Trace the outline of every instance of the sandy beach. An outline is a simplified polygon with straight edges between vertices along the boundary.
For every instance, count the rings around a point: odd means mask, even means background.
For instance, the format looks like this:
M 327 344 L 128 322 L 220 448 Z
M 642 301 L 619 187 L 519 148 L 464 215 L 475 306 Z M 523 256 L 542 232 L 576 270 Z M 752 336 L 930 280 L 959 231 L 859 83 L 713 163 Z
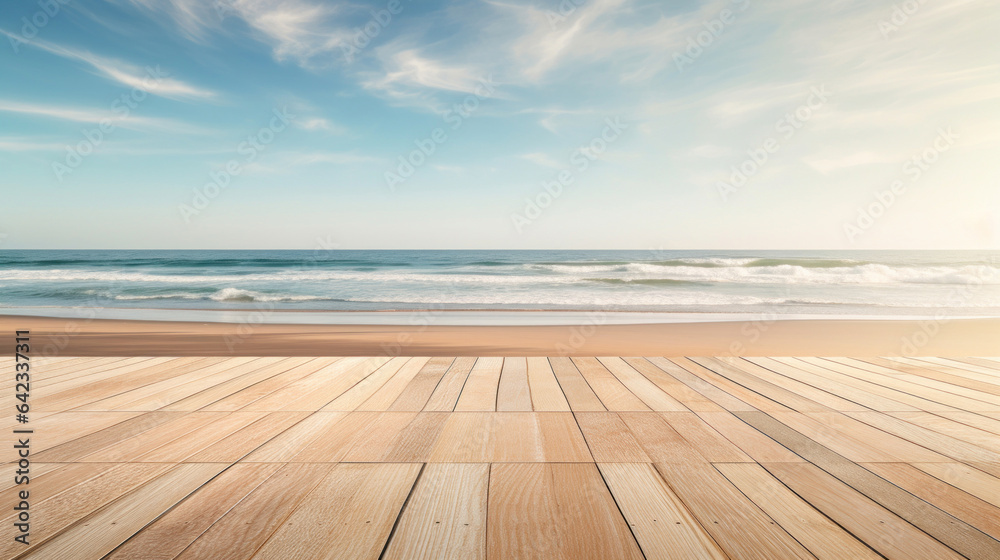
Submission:
M 651 356 L 891 356 L 895 355 L 934 356 L 1000 356 L 1000 319 L 958 319 L 947 321 L 885 320 L 785 320 L 766 322 L 727 322 L 626 325 L 616 324 L 568 326 L 434 326 L 344 325 L 262 325 L 153 321 L 91 320 L 14 316 L 1 316 L 0 329 L 11 334 L 16 330 L 31 330 L 37 355 L 82 356 L 479 356 L 595 356 L 618 355 Z M 11 355 L 13 344 L 0 348 L 0 355 Z

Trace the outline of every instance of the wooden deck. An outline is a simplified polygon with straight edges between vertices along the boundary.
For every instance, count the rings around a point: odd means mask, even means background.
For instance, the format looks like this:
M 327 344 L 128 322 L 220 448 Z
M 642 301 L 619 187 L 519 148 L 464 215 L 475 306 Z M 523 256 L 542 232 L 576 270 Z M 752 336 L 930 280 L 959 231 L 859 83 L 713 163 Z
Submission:
M 182 358 L 56 358 L 34 366 L 31 400 L 31 546 L 13 541 L 14 463 L 5 463 L 0 474 L 5 515 L 0 558 L 65 559 L 387 559 L 644 558 L 999 559 L 1000 550 L 1000 359 L 704 358 Z M 13 459 L 13 414 L 6 416 L 5 460 Z M 13 397 L 5 392 L 3 410 L 13 410 Z M 13 366 L 8 361 L 0 371 L 12 380 Z

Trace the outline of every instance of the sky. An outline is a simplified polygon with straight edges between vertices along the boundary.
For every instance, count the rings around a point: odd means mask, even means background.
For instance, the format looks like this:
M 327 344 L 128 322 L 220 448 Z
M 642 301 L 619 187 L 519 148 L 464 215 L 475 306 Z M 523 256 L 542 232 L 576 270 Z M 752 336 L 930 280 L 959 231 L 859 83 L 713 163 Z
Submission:
M 315 249 L 1000 249 L 1000 53 L 996 41 L 1000 10 L 993 1 L 723 0 L 356 1 L 274 0 L 34 0 L 4 6 L 0 24 L 0 249 Z

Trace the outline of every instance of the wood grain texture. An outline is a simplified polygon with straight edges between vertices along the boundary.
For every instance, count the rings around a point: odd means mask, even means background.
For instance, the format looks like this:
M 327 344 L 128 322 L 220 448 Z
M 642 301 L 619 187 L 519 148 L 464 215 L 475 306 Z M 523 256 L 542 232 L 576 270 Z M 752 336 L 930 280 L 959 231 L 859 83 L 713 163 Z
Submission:
M 809 552 L 709 464 L 656 463 L 656 468 L 668 485 L 677 494 L 699 522 L 727 554 L 736 558 L 757 558 L 762 560 L 776 558 L 788 559 L 797 558 L 806 559 L 815 558 Z
M 59 358 L 39 374 L 38 397 L 50 410 L 32 414 L 31 548 L 8 540 L 0 543 L 0 557 L 244 560 L 252 558 L 873 558 L 1000 558 L 1000 408 L 1000 360 L 977 358 L 492 357 L 179 358 Z M 0 489 L 13 495 L 16 464 L 0 465 Z M 0 421 L 0 445 L 14 445 L 13 420 Z M 0 522 L 13 527 L 15 511 L 7 510 Z
M 340 464 L 334 467 L 321 483 L 301 502 L 282 527 L 252 558 L 256 560 L 285 560 L 291 558 L 307 558 L 321 560 L 345 559 L 350 560 L 378 559 L 389 537 L 395 521 L 421 469 L 419 464 L 387 464 Z
M 651 465 L 634 463 L 605 463 L 599 465 L 602 474 L 647 559 L 689 558 L 694 559 L 723 559 L 727 557 L 681 501 L 667 485 Z
M 489 506 L 487 530 L 488 558 L 503 559 L 538 558 L 565 559 L 642 559 L 642 553 L 594 464 L 493 464 L 489 484 Z
M 548 359 L 543 357 L 528 357 L 527 362 L 528 381 L 534 411 L 570 411 L 569 405 L 556 378 Z
M 863 543 L 821 513 L 790 490 L 759 465 L 743 463 L 721 463 L 715 467 L 744 494 L 820 560 L 837 560 L 844 558 L 877 560 L 880 556 Z
M 499 384 L 501 375 L 503 358 L 479 358 L 470 373 L 461 394 L 455 407 L 455 411 L 495 411 Z
M 431 464 L 426 466 L 402 514 L 398 525 L 387 548 L 384 558 L 391 560 L 425 559 L 430 560 L 481 560 L 486 558 L 486 532 L 489 465 L 484 463 L 472 464 Z

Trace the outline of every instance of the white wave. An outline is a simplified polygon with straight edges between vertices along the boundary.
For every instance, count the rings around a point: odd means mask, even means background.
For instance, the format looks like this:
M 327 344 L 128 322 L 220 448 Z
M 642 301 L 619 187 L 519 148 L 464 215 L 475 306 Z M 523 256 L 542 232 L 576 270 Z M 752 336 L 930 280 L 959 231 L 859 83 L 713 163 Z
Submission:
M 759 284 L 876 285 L 905 284 L 978 285 L 1000 285 L 1000 268 L 985 265 L 902 267 L 874 264 L 832 268 L 813 268 L 787 264 L 759 267 L 736 266 L 726 267 L 674 266 L 668 267 L 647 263 L 633 263 L 625 265 L 565 266 L 556 264 L 549 267 L 551 274 L 542 275 L 535 273 L 482 274 L 459 269 L 445 274 L 436 274 L 424 271 L 406 271 L 390 270 L 367 272 L 335 270 L 313 271 L 292 270 L 276 272 L 233 275 L 175 275 L 145 272 L 99 271 L 82 269 L 24 270 L 17 269 L 0 271 L 0 281 L 39 282 L 99 282 L 104 287 L 140 283 L 149 283 L 166 285 L 225 286 L 235 283 L 248 284 L 303 282 L 324 283 L 343 282 L 383 286 L 387 285 L 462 286 L 546 286 L 584 283 L 592 279 L 641 280 L 670 280 L 711 283 Z M 238 294 L 230 297 L 244 297 Z

